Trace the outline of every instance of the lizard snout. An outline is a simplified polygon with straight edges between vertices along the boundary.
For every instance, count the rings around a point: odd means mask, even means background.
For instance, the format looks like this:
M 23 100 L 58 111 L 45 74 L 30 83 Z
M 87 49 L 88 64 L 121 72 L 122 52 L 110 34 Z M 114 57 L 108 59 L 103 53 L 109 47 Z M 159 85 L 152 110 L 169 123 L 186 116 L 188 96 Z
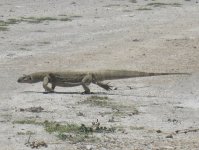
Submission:
M 20 78 L 16 81 L 19 83 L 21 82 Z

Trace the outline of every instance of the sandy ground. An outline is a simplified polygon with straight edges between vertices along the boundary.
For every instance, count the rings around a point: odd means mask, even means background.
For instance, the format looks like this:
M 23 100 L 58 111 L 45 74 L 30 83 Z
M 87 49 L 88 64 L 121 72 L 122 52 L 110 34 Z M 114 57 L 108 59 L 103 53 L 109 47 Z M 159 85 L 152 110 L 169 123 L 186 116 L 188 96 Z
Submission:
M 124 149 L 129 150 L 160 150 L 165 149 L 190 150 L 199 149 L 199 80 L 199 0 L 167 0 L 163 1 L 137 0 L 137 2 L 133 0 L 63 0 L 0 0 L 0 28 L 2 23 L 14 18 L 19 21 L 5 25 L 7 31 L 0 31 L 0 96 L 1 100 L 0 107 L 0 145 L 2 150 L 13 150 L 32 149 L 25 145 L 29 136 L 26 131 L 34 132 L 29 141 L 40 140 L 45 141 L 49 147 L 40 149 L 63 150 L 61 149 L 73 150 L 77 149 L 118 150 Z M 43 94 L 41 83 L 31 85 L 25 84 L 19 84 L 15 81 L 20 75 L 37 71 L 57 70 L 99 70 L 102 69 L 123 69 L 154 72 L 187 72 L 193 74 L 189 76 L 165 76 L 119 80 L 110 81 L 118 89 L 108 92 L 92 84 L 91 89 L 96 97 L 107 97 L 109 101 L 122 107 L 127 106 L 138 109 L 138 113 L 132 113 L 133 110 L 124 110 L 123 114 L 114 116 L 114 110 L 110 108 L 89 105 L 80 102 L 90 99 L 91 95 L 81 95 L 82 87 L 66 88 L 56 88 L 57 93 L 51 94 Z M 116 131 L 112 133 L 93 133 L 97 138 L 96 142 L 83 141 L 72 143 L 67 139 L 63 141 L 56 137 L 56 133 L 50 134 L 44 130 L 43 126 L 32 124 L 18 124 L 16 121 L 34 119 L 40 122 L 47 120 L 54 121 L 61 124 L 74 123 L 79 125 L 84 124 L 88 126 L 98 119 L 101 125 L 108 127 L 115 127 Z M 21 17 L 32 17 L 36 18 L 51 17 L 55 20 L 43 20 L 39 23 L 20 21 Z M 39 113 L 20 111 L 21 108 L 39 107 L 40 105 L 44 110 Z M 63 21 L 64 18 L 70 18 L 70 21 Z M 78 115 L 80 111 L 84 116 Z M 168 5 L 160 5 L 162 2 Z M 182 130 L 177 134 L 176 130 Z M 188 130 L 186 134 L 181 132 Z

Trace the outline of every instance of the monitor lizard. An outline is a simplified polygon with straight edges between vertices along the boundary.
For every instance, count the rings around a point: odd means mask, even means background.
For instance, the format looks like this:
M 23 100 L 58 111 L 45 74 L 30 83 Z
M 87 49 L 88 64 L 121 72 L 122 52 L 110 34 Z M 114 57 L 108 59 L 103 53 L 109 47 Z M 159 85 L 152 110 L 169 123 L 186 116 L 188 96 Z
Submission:
M 187 75 L 190 73 L 151 73 L 135 71 L 121 70 L 103 70 L 101 71 L 90 71 L 86 72 L 82 71 L 75 71 L 55 72 L 38 72 L 27 75 L 23 75 L 23 76 L 18 78 L 18 83 L 32 83 L 43 82 L 43 88 L 44 88 L 46 92 L 53 92 L 56 86 L 65 87 L 69 87 L 80 86 L 80 85 L 86 90 L 82 93 L 86 94 L 90 94 L 91 93 L 89 87 L 91 83 L 95 84 L 108 91 L 112 89 L 112 86 L 108 83 L 104 83 L 101 81 L 108 80 L 123 79 L 127 78 L 144 77 L 150 76 L 169 75 L 178 75 L 183 74 Z M 51 83 L 51 87 L 48 86 L 49 83 Z

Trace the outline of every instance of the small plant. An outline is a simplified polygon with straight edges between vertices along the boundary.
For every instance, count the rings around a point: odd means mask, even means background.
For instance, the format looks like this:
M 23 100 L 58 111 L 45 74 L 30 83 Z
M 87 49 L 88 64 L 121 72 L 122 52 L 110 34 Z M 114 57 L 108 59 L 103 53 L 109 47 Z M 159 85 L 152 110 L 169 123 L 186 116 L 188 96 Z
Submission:
M 64 132 L 68 132 L 66 133 L 71 132 L 75 133 L 79 132 L 79 128 L 81 127 L 77 126 L 79 125 L 73 124 L 62 125 L 56 122 L 52 122 L 46 121 L 44 123 L 44 127 L 47 132 L 51 133 L 56 132 L 60 132 L 60 133 Z

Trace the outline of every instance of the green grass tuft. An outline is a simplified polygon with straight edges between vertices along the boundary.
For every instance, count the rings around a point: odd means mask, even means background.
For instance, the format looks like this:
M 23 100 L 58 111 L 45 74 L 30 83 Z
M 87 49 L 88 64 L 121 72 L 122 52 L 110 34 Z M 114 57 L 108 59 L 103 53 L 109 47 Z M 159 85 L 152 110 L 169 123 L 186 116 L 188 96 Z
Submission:
M 70 132 L 74 133 L 78 133 L 79 131 L 80 126 L 76 125 L 77 124 L 72 124 L 62 125 L 56 122 L 51 122 L 45 121 L 44 123 L 44 127 L 46 131 L 50 133 L 57 132 L 62 132 L 60 133 L 64 132 L 68 132 L 66 133 Z

